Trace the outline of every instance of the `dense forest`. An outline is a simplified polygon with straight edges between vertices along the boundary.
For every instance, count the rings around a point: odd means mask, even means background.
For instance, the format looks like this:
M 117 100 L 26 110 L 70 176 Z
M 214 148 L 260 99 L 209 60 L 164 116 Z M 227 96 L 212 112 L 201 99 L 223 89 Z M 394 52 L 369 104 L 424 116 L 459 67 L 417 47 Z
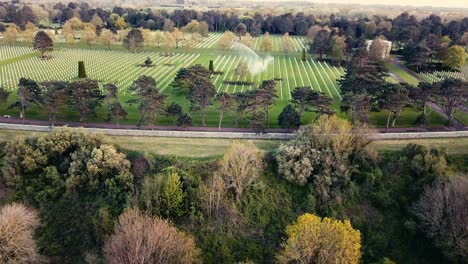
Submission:
M 326 52 L 333 53 L 327 48 L 336 44 L 340 49 L 343 44 L 343 51 L 339 59 L 344 56 L 349 60 L 353 50 L 361 46 L 365 39 L 384 38 L 392 42 L 392 53 L 397 53 L 403 57 L 407 65 L 418 71 L 425 69 L 457 69 L 457 64 L 446 67 L 439 62 L 446 60 L 450 52 L 462 52 L 456 49 L 449 51 L 449 47 L 466 47 L 468 43 L 468 17 L 448 20 L 435 14 L 419 19 L 406 11 L 393 18 L 382 15 L 363 16 L 329 15 L 316 15 L 305 12 L 299 12 L 279 14 L 273 14 L 265 12 L 226 10 L 214 10 L 176 9 L 172 10 L 160 9 L 138 9 L 116 6 L 112 9 L 108 8 L 92 7 L 87 3 L 77 3 L 71 2 L 67 4 L 57 3 L 50 7 L 43 4 L 24 4 L 17 1 L 9 3 L 0 3 L 0 32 L 6 32 L 9 23 L 13 23 L 23 30 L 31 23 L 44 28 L 50 27 L 54 28 L 61 27 L 74 18 L 85 23 L 91 23 L 95 28 L 98 37 L 103 29 L 108 29 L 115 34 L 120 30 L 127 28 L 137 28 L 155 30 L 172 31 L 176 28 L 180 29 L 195 21 L 200 22 L 207 31 L 216 32 L 232 31 L 241 36 L 248 33 L 252 36 L 258 36 L 267 32 L 271 34 L 284 34 L 308 36 L 311 43 L 311 53 L 322 54 Z
M 467 263 L 466 228 L 468 196 L 468 157 L 449 155 L 443 150 L 411 144 L 396 152 L 376 152 L 370 140 L 361 136 L 366 129 L 333 116 L 324 115 L 312 126 L 304 126 L 298 132 L 296 138 L 283 144 L 275 152 L 265 153 L 247 141 L 234 143 L 221 158 L 205 160 L 190 160 L 148 153 L 130 152 L 113 145 L 103 136 L 62 128 L 44 136 L 15 141 L 2 145 L 0 231 L 0 257 L 3 263 L 35 263 L 48 260 L 54 263 L 125 263 L 216 263 L 332 263 Z

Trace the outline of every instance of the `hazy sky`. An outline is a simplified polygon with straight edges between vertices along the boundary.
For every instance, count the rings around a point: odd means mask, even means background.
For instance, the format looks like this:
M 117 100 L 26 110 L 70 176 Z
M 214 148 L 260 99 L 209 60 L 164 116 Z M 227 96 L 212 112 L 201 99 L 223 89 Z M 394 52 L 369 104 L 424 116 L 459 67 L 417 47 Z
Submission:
M 328 2 L 339 3 L 353 3 L 368 4 L 399 5 L 427 6 L 457 7 L 461 7 L 468 8 L 468 0 L 391 0 L 387 1 L 369 0 L 327 0 L 323 1 L 317 0 L 313 0 L 313 2 L 324 3 Z

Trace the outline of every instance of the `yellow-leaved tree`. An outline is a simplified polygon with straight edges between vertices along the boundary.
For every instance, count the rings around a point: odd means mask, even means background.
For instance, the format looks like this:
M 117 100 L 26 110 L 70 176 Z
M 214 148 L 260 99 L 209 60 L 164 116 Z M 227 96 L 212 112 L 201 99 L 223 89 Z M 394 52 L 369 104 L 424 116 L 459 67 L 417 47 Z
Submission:
M 276 256 L 278 263 L 315 263 L 319 264 L 334 263 L 350 264 L 359 263 L 361 256 L 361 239 L 359 230 L 353 229 L 349 220 L 342 221 L 329 218 L 321 218 L 315 215 L 306 213 L 298 218 L 296 223 L 287 227 L 286 231 L 288 238 L 286 242 L 283 246 L 283 250 Z

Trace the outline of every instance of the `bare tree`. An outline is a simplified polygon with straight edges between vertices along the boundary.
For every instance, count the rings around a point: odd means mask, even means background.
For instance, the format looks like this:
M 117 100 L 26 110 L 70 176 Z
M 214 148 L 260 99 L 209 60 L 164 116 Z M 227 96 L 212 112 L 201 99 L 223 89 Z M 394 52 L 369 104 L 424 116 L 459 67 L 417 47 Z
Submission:
M 219 212 L 225 201 L 225 195 L 226 191 L 224 181 L 220 176 L 216 174 L 208 179 L 206 183 L 202 185 L 201 190 L 201 199 L 204 204 L 208 217 L 217 216 L 219 215 Z
M 468 178 L 466 174 L 462 176 L 451 176 L 447 182 L 437 181 L 433 184 L 425 188 L 418 201 L 414 206 L 414 213 L 422 223 L 424 232 L 430 237 L 434 238 L 436 244 L 442 247 L 450 249 L 453 254 L 466 260 L 468 257 L 468 228 L 467 224 L 468 218 Z
M 105 246 L 104 253 L 107 263 L 113 264 L 117 263 L 122 264 L 157 263 L 169 263 L 186 264 L 201 263 L 200 255 L 200 251 L 196 246 L 194 238 L 178 230 L 166 220 L 155 217 L 148 216 L 137 210 L 129 209 L 120 216 L 115 230 L 115 234 L 110 237 Z
M 262 152 L 251 142 L 246 143 L 234 142 L 226 152 L 223 158 L 219 163 L 220 166 L 217 172 L 224 180 L 226 188 L 233 190 L 237 201 L 238 201 L 245 190 L 251 186 L 256 184 L 264 169 L 263 156 Z
M 36 211 L 28 208 L 22 204 L 14 203 L 0 208 L 0 263 L 17 263 L 22 264 L 33 263 L 37 263 L 41 262 L 41 258 L 37 251 L 36 243 L 33 238 L 34 229 L 39 225 L 39 220 Z

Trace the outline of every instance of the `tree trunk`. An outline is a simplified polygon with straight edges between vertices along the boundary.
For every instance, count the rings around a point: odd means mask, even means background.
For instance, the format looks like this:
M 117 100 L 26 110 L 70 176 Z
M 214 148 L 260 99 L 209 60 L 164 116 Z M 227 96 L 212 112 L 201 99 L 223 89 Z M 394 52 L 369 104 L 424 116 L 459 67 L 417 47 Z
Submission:
M 423 123 L 426 127 L 428 124 L 427 109 L 426 102 L 424 102 L 423 109 Z
M 218 128 L 219 132 L 221 130 L 222 120 L 223 120 L 224 112 L 222 111 L 220 111 L 219 125 Z
M 205 124 L 205 108 L 202 108 L 201 111 L 202 125 L 203 127 L 207 126 Z
M 395 127 L 396 121 L 400 115 L 401 111 L 396 111 L 398 112 L 394 112 L 394 115 L 392 123 L 392 127 Z
M 387 120 L 386 125 L 386 133 L 388 133 L 389 126 L 390 122 L 391 112 L 392 111 L 388 110 Z

